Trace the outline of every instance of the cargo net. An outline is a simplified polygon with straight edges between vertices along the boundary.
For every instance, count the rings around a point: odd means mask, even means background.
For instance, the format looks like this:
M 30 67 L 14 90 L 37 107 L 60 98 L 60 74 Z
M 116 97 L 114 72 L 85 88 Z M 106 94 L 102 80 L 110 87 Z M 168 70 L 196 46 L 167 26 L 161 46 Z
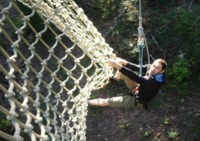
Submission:
M 69 0 L 7 0 L 3 1 L 1 0 L 0 5 L 0 97 L 0 140 L 14 140 L 18 141 L 27 140 L 56 141 L 61 140 L 78 141 L 82 141 L 86 140 L 86 128 L 87 102 L 92 90 L 95 90 L 104 87 L 108 82 L 108 78 L 112 75 L 113 71 L 106 63 L 108 59 L 115 57 L 111 48 L 105 42 L 101 35 L 88 19 L 81 8 L 78 7 L 73 1 Z

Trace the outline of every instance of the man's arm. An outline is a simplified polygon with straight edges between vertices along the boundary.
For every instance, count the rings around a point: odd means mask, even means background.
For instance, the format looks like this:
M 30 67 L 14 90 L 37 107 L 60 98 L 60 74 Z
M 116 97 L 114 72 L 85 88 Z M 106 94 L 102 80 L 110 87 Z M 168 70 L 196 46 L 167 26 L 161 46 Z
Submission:
M 111 60 L 108 61 L 108 64 L 113 67 L 117 69 L 118 70 L 120 70 L 123 66 L 122 65 L 124 64 L 119 62 L 119 61 L 111 59 Z
M 117 60 L 109 60 L 108 63 L 109 65 L 115 68 L 120 72 L 128 77 L 132 80 L 137 82 L 138 84 L 139 75 L 135 72 L 126 67 L 123 66 L 121 62 L 120 64 Z M 128 63 L 127 61 L 126 64 Z
M 115 61 L 120 64 L 124 66 L 126 66 L 128 63 L 129 62 L 121 58 L 117 57 Z
M 123 67 L 118 71 L 125 75 L 130 79 L 136 82 L 136 83 L 140 83 L 140 78 L 138 73 L 134 71 L 133 71 L 126 67 Z
M 139 71 L 140 67 L 140 65 L 134 63 L 128 62 L 127 65 L 124 66 L 132 70 L 133 71 Z M 142 65 L 142 72 L 145 73 L 146 73 L 147 70 L 150 65 L 146 64 L 147 65 Z
M 116 60 L 115 61 L 120 64 L 128 68 L 133 71 L 139 71 L 140 67 L 140 65 L 130 62 L 121 58 L 116 58 Z M 143 73 L 146 73 L 148 65 L 142 65 Z
M 128 61 L 121 58 L 116 58 L 114 61 L 113 59 L 108 61 L 108 64 L 111 66 L 116 68 L 117 70 L 118 65 L 127 67 L 128 68 L 132 70 L 136 69 L 134 68 L 139 69 L 139 65 L 129 62 Z

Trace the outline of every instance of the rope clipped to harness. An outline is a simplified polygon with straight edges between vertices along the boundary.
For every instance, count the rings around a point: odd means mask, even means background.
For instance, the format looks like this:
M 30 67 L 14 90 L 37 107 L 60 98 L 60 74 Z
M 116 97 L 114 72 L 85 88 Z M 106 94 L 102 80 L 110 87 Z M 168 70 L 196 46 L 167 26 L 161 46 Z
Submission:
M 143 59 L 143 49 L 145 48 L 145 44 L 144 31 L 142 25 L 142 13 L 141 0 L 139 0 L 139 20 L 138 35 L 138 39 L 137 46 L 139 49 L 139 77 L 143 76 L 142 75 L 142 71 Z M 135 108 L 137 105 L 138 100 L 139 98 L 139 94 L 138 96 L 139 92 L 139 86 L 140 88 L 139 83 L 138 85 L 135 89 L 134 96 L 135 94 L 135 101 L 136 99 L 135 104 Z

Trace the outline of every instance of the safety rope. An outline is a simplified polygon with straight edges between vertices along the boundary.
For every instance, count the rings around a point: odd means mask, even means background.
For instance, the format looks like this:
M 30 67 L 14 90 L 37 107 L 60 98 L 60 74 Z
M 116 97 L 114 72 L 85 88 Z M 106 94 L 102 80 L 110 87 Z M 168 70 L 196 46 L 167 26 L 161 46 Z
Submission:
M 138 35 L 138 39 L 137 46 L 139 49 L 139 77 L 143 76 L 142 75 L 143 59 L 143 50 L 145 47 L 146 46 L 148 58 L 148 64 L 150 64 L 149 53 L 147 43 L 145 36 L 143 27 L 142 26 L 142 7 L 141 0 L 139 0 L 139 20 Z M 139 89 L 140 85 L 138 83 L 138 85 L 135 89 L 135 90 L 134 94 L 136 98 L 135 99 L 135 107 L 137 107 L 137 103 L 139 98 Z
M 137 46 L 139 49 L 139 65 L 140 67 L 139 72 L 139 76 L 142 76 L 142 72 L 143 58 L 143 49 L 146 48 L 148 63 L 149 65 L 150 63 L 150 59 L 148 47 L 147 41 L 145 36 L 144 31 L 142 24 L 142 7 L 141 0 L 139 0 L 139 20 L 138 35 L 138 41 Z
M 142 76 L 142 71 L 143 57 L 143 49 L 145 48 L 144 39 L 144 31 L 142 25 L 142 11 L 141 0 L 139 0 L 139 20 L 138 35 L 138 41 L 137 46 L 139 49 L 139 67 L 140 65 L 139 72 L 139 76 Z

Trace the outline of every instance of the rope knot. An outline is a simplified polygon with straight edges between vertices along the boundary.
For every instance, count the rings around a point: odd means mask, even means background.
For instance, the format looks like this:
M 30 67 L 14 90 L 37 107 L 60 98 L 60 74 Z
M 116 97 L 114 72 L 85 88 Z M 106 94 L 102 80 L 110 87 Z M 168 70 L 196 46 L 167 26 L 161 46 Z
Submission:
M 18 117 L 19 115 L 14 111 L 10 111 L 9 113 L 11 114 L 7 116 L 8 121 L 9 120 L 12 120 Z

